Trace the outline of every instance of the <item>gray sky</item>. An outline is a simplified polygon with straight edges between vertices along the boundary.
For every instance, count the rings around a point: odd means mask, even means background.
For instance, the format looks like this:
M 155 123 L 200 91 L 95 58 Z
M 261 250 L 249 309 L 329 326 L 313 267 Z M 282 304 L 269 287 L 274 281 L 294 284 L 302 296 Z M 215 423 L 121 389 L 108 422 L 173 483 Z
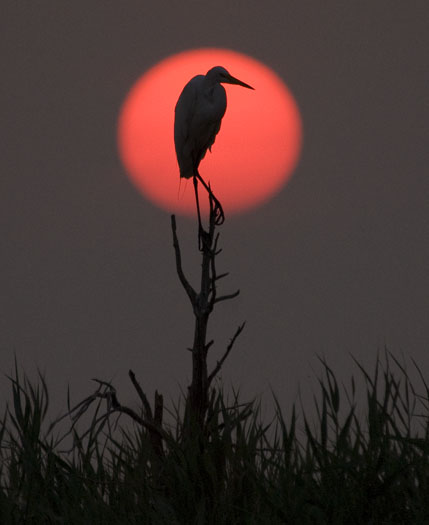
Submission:
M 221 230 L 222 253 L 218 271 L 230 271 L 230 277 L 222 283 L 225 293 L 240 288 L 241 295 L 236 301 L 220 304 L 211 324 L 216 343 L 211 358 L 219 357 L 239 323 L 248 323 L 222 373 L 224 383 L 240 386 L 245 394 L 260 394 L 272 387 L 287 406 L 296 396 L 298 381 L 305 390 L 312 368 L 318 369 L 316 354 L 323 354 L 340 376 L 349 377 L 352 354 L 368 364 L 385 344 L 392 350 L 414 357 L 425 370 L 429 364 L 429 302 L 428 137 L 429 115 L 429 8 L 426 1 L 315 2 L 251 1 L 155 1 L 27 2 L 11 0 L 4 2 L 0 24 L 2 76 L 0 99 L 2 120 L 0 202 L 1 251 L 0 270 L 0 373 L 10 372 L 15 354 L 28 371 L 40 366 L 63 406 L 68 382 L 77 398 L 93 388 L 89 378 L 113 379 L 120 390 L 120 401 L 132 403 L 135 398 L 126 375 L 131 367 L 150 396 L 155 388 L 173 397 L 189 378 L 193 322 L 191 309 L 176 277 L 169 216 L 145 200 L 130 183 L 119 161 L 116 145 L 116 126 L 119 108 L 131 85 L 148 68 L 172 53 L 198 47 L 218 46 L 250 54 L 275 70 L 286 82 L 299 104 L 305 129 L 302 159 L 289 185 L 265 206 L 245 215 L 228 219 Z M 178 217 L 186 269 L 197 278 L 195 223 Z

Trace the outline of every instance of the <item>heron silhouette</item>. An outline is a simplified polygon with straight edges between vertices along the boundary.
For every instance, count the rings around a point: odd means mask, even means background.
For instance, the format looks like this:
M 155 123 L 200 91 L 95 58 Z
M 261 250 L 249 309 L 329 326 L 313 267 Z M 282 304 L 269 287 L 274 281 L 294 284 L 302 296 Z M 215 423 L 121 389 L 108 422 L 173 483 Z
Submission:
M 176 153 L 180 172 L 180 177 L 188 179 L 193 178 L 199 225 L 199 235 L 202 230 L 198 192 L 198 180 L 207 191 L 214 204 L 215 224 L 219 225 L 223 223 L 225 218 L 223 210 L 219 201 L 214 195 L 209 184 L 205 182 L 199 173 L 198 168 L 207 151 L 211 150 L 221 126 L 221 122 L 227 107 L 227 100 L 225 88 L 220 84 L 234 84 L 253 90 L 254 88 L 234 77 L 223 66 L 215 66 L 204 75 L 198 75 L 192 78 L 185 86 L 177 102 L 175 109 L 174 137 Z

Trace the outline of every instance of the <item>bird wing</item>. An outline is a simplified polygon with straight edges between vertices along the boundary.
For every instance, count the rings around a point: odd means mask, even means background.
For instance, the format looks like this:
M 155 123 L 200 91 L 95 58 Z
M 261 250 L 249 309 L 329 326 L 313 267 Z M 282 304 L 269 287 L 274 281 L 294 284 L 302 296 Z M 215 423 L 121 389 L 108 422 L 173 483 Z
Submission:
M 215 142 L 216 137 L 220 129 L 221 125 L 221 120 L 219 120 L 217 121 L 212 123 L 211 134 L 211 139 L 206 149 L 210 149 L 209 150 L 211 153 L 211 148 Z
M 202 97 L 201 106 L 198 111 L 199 115 L 199 122 L 195 124 L 200 126 L 199 133 L 199 161 L 205 156 L 207 149 L 211 150 L 221 126 L 222 119 L 225 113 L 227 104 L 225 90 L 221 84 L 215 84 L 210 90 L 204 93 Z
M 181 177 L 191 178 L 194 173 L 194 167 L 193 142 L 191 134 L 193 117 L 194 117 L 198 98 L 198 94 L 199 76 L 202 80 L 203 75 L 199 75 L 190 80 L 184 88 L 177 102 L 175 109 L 174 137 L 176 153 L 180 170 Z
M 221 126 L 221 121 L 226 109 L 226 96 L 224 88 L 217 83 L 208 93 L 205 89 L 203 75 L 198 75 L 189 82 L 182 91 L 175 108 L 175 122 L 174 135 L 176 151 L 181 177 L 189 178 L 193 176 L 201 161 L 205 156 L 207 149 L 211 150 Z

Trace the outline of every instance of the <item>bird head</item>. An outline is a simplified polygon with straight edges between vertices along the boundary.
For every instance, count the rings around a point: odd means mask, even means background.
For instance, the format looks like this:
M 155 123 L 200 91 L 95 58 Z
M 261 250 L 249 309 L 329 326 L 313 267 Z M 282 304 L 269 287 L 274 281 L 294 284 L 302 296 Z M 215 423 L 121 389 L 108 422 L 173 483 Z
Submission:
M 224 67 L 220 66 L 216 66 L 209 70 L 206 75 L 207 79 L 214 84 L 217 83 L 223 83 L 239 85 L 246 88 L 254 90 L 254 88 L 247 84 L 232 76 Z

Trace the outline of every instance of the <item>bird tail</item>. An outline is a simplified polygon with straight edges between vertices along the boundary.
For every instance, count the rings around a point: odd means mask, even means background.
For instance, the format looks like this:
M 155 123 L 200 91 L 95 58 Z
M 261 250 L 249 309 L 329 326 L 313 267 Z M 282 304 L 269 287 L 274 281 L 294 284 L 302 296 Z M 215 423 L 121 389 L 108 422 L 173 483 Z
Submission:
M 180 178 L 191 179 L 194 175 L 194 170 L 191 168 L 190 170 L 187 166 L 185 169 L 181 170 L 180 171 Z

